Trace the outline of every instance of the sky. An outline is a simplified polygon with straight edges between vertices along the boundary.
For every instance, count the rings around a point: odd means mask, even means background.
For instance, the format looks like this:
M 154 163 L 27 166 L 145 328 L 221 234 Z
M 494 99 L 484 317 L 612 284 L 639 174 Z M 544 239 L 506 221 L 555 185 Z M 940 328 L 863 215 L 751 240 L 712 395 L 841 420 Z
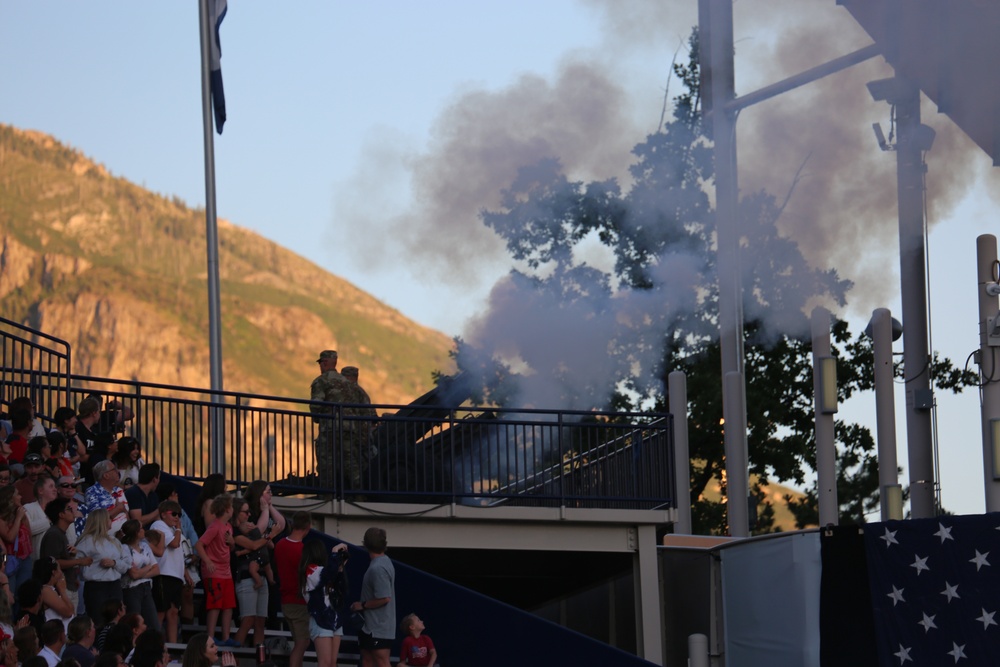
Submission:
M 258 232 L 362 288 L 420 323 L 457 336 L 491 307 L 490 292 L 511 266 L 501 243 L 478 219 L 480 209 L 494 207 L 519 166 L 554 155 L 574 179 L 626 178 L 631 148 L 659 125 L 664 97 L 676 94 L 679 85 L 668 76 L 673 59 L 686 59 L 685 42 L 698 13 L 696 0 L 562 0 L 493 2 L 376 0 L 367 2 L 231 3 L 221 33 L 228 122 L 215 140 L 217 204 L 220 217 Z M 46 132 L 103 164 L 114 174 L 196 206 L 205 202 L 197 2 L 145 2 L 0 0 L 0 122 Z M 763 188 L 783 196 L 803 168 L 784 216 L 789 234 L 815 263 L 834 267 L 856 283 L 841 314 L 860 330 L 876 306 L 900 309 L 895 228 L 895 160 L 876 146 L 870 124 L 888 125 L 888 107 L 870 100 L 863 83 L 890 75 L 879 59 L 742 112 L 738 129 L 741 186 L 745 192 Z M 927 161 L 932 347 L 961 366 L 978 344 L 975 249 L 977 235 L 991 232 L 997 187 L 990 161 L 928 103 L 924 118 L 939 134 Z M 737 92 L 742 94 L 870 43 L 835 0 L 740 0 L 735 6 Z M 978 395 L 968 391 L 958 396 L 936 394 L 943 503 L 959 514 L 984 510 Z M 844 406 L 842 415 L 874 426 L 874 402 L 869 395 Z M 901 391 L 897 391 L 899 461 L 906 467 Z

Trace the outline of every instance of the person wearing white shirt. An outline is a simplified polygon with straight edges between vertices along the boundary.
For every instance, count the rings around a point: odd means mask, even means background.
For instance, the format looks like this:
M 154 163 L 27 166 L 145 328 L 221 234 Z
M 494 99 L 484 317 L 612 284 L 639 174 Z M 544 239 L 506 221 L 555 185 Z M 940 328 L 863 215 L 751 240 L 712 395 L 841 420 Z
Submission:
M 47 517 L 44 510 L 48 503 L 55 499 L 58 495 L 56 483 L 51 477 L 45 476 L 38 479 L 34 485 L 35 501 L 24 505 L 25 510 L 31 529 L 31 538 L 33 549 L 32 553 L 37 555 L 40 551 L 41 540 L 44 534 L 51 526 L 51 522 Z
M 155 543 L 150 542 L 150 546 L 158 561 L 159 573 L 153 580 L 154 601 L 160 622 L 168 642 L 174 643 L 178 641 L 179 613 L 182 591 L 186 578 L 186 571 L 182 546 L 181 515 L 181 506 L 174 501 L 163 500 L 158 507 L 160 519 L 154 522 L 149 531 L 158 531 L 163 537 Z
M 92 565 L 82 567 L 82 575 L 85 582 L 83 594 L 86 612 L 92 618 L 101 618 L 101 605 L 108 599 L 123 600 L 121 578 L 132 566 L 131 552 L 113 537 L 109 536 L 109 519 L 107 510 L 97 509 L 88 514 L 84 531 L 79 537 L 76 546 L 77 557 L 92 558 Z
M 39 651 L 38 655 L 46 660 L 48 667 L 55 667 L 60 661 L 60 655 L 66 640 L 65 629 L 62 621 L 54 619 L 45 622 L 42 626 L 40 637 L 43 648 Z
M 159 574 L 159 566 L 156 558 L 145 538 L 145 533 L 138 519 L 128 519 L 119 533 L 119 538 L 122 544 L 130 549 L 132 560 L 132 566 L 123 579 L 123 597 L 128 613 L 139 613 L 143 618 L 147 626 L 160 631 L 160 626 L 152 592 L 152 578 Z

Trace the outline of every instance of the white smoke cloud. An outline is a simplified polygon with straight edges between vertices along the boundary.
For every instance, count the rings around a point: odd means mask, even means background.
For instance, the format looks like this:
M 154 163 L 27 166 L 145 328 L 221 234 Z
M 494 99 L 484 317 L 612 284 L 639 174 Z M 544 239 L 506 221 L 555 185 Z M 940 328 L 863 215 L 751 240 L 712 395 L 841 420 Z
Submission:
M 631 147 L 645 139 L 629 108 L 635 99 L 652 100 L 649 88 L 639 93 L 623 86 L 636 80 L 623 70 L 647 49 L 683 43 L 697 19 L 696 2 L 582 0 L 601 16 L 607 32 L 600 52 L 567 60 L 553 81 L 527 74 L 501 91 L 472 90 L 462 93 L 442 112 L 427 150 L 397 157 L 409 173 L 412 205 L 403 213 L 368 222 L 366 240 L 384 261 L 408 260 L 420 268 L 422 278 L 473 286 L 479 279 L 478 267 L 504 256 L 503 244 L 479 219 L 480 210 L 497 208 L 501 191 L 513 181 L 518 169 L 554 157 L 572 179 L 618 178 L 625 188 Z M 872 101 L 865 84 L 893 73 L 880 57 L 743 111 L 737 129 L 741 193 L 765 190 L 781 199 L 792 190 L 778 226 L 816 268 L 833 268 L 856 284 L 847 297 L 854 313 L 870 312 L 897 291 L 884 277 L 897 263 L 895 161 L 876 146 L 870 123 L 888 124 L 889 106 Z M 532 382 L 524 401 L 549 406 L 556 397 L 573 395 L 569 388 L 604 386 L 594 391 L 608 393 L 617 379 L 607 351 L 629 338 L 621 320 L 640 321 L 644 311 L 653 323 L 665 312 L 700 306 L 684 276 L 663 276 L 660 290 L 608 293 L 595 282 L 587 299 L 564 303 L 508 277 L 495 285 L 483 312 L 468 324 L 466 339 L 528 369 Z M 828 0 L 744 0 L 734 5 L 738 93 L 745 93 L 869 44 L 871 40 L 844 10 Z M 936 219 L 944 218 L 970 185 L 976 149 L 950 121 L 925 104 L 924 122 L 936 128 L 938 138 L 929 156 L 929 189 Z M 704 258 L 662 260 L 660 268 L 696 274 Z M 647 373 L 662 351 L 642 348 L 635 363 Z M 340 217 L 358 216 L 358 207 L 339 201 Z M 795 317 L 769 323 L 775 331 L 789 332 Z M 751 251 L 744 256 L 745 268 L 776 258 L 759 258 Z M 641 115 L 657 117 L 658 107 Z M 391 150 L 378 159 L 393 160 Z
M 350 185 L 353 192 L 378 192 L 383 185 L 378 164 L 404 164 L 410 176 L 411 205 L 406 211 L 379 219 L 372 215 L 366 198 L 337 197 L 336 207 L 339 220 L 363 220 L 371 233 L 358 236 L 362 256 L 369 258 L 368 269 L 405 260 L 420 268 L 422 278 L 465 286 L 478 280 L 478 266 L 503 255 L 503 244 L 479 219 L 480 210 L 498 206 L 501 191 L 513 181 L 519 167 L 557 156 L 576 178 L 587 179 L 626 175 L 630 150 L 637 134 L 624 111 L 624 92 L 601 66 L 574 60 L 564 64 L 552 83 L 536 75 L 523 75 L 515 83 L 499 91 L 473 90 L 464 93 L 443 111 L 433 129 L 430 147 L 425 152 L 396 154 L 383 143 Z

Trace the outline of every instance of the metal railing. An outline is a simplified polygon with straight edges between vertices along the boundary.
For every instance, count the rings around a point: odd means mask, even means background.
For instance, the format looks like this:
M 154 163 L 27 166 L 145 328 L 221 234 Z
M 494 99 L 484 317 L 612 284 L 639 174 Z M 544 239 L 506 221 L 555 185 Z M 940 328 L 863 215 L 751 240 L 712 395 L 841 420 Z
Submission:
M 0 367 L 4 368 L 3 381 L 0 385 L 0 403 L 7 405 L 16 397 L 26 395 L 30 397 L 37 413 L 51 415 L 59 405 L 65 405 L 69 398 L 68 392 L 71 369 L 71 349 L 68 342 L 35 330 L 8 319 L 0 317 Z
M 435 403 L 361 406 L 234 392 L 220 392 L 154 383 L 70 375 L 70 345 L 51 336 L 0 329 L 4 400 L 27 393 L 36 399 L 37 413 L 45 420 L 60 406 L 76 407 L 90 392 L 99 392 L 106 402 L 118 401 L 135 415 L 118 429 L 140 440 L 146 460 L 158 462 L 166 472 L 198 480 L 218 471 L 238 485 L 266 478 L 278 492 L 330 495 L 338 498 L 482 505 L 506 504 L 653 509 L 676 506 L 670 416 L 630 413 L 490 409 L 440 406 Z M 331 470 L 317 472 L 316 447 L 333 449 Z M 225 470 L 213 469 L 212 445 L 223 447 Z M 211 442 L 211 424 L 218 417 L 223 425 L 222 442 Z M 357 451 L 361 470 L 350 471 L 350 451 Z M 60 351 L 45 348 L 31 337 L 61 346 Z
M 410 406 L 387 405 L 359 406 L 232 392 L 217 392 L 222 401 L 213 403 L 210 391 L 167 385 L 73 375 L 68 405 L 73 406 L 93 391 L 130 409 L 135 417 L 121 425 L 121 432 L 140 439 L 145 460 L 158 462 L 165 471 L 197 480 L 219 471 L 238 485 L 266 478 L 277 491 L 374 500 L 489 505 L 496 503 L 652 509 L 674 506 L 670 416 L 629 413 L 481 409 L 470 407 L 440 408 L 438 416 L 396 416 Z M 212 411 L 222 412 L 225 470 L 212 469 L 210 427 Z M 315 454 L 316 446 L 333 447 L 333 469 L 319 476 Z M 361 480 L 352 482 L 347 459 L 350 446 L 361 450 Z M 12 392 L 27 390 L 28 384 L 8 380 Z M 357 416 L 363 408 L 375 408 L 380 416 Z M 41 372 L 32 385 L 48 391 Z M 314 407 L 328 412 L 312 415 Z

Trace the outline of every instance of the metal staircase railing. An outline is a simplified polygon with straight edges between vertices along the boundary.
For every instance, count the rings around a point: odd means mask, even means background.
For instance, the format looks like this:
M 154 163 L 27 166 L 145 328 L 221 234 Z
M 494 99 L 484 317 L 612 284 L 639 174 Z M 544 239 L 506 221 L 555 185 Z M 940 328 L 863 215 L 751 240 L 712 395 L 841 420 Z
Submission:
M 0 385 L 0 402 L 6 405 L 17 396 L 26 395 L 30 397 L 38 414 L 51 415 L 58 406 L 67 404 L 69 400 L 69 379 L 71 375 L 71 348 L 69 343 L 0 316 L 0 367 L 4 368 L 3 381 Z

